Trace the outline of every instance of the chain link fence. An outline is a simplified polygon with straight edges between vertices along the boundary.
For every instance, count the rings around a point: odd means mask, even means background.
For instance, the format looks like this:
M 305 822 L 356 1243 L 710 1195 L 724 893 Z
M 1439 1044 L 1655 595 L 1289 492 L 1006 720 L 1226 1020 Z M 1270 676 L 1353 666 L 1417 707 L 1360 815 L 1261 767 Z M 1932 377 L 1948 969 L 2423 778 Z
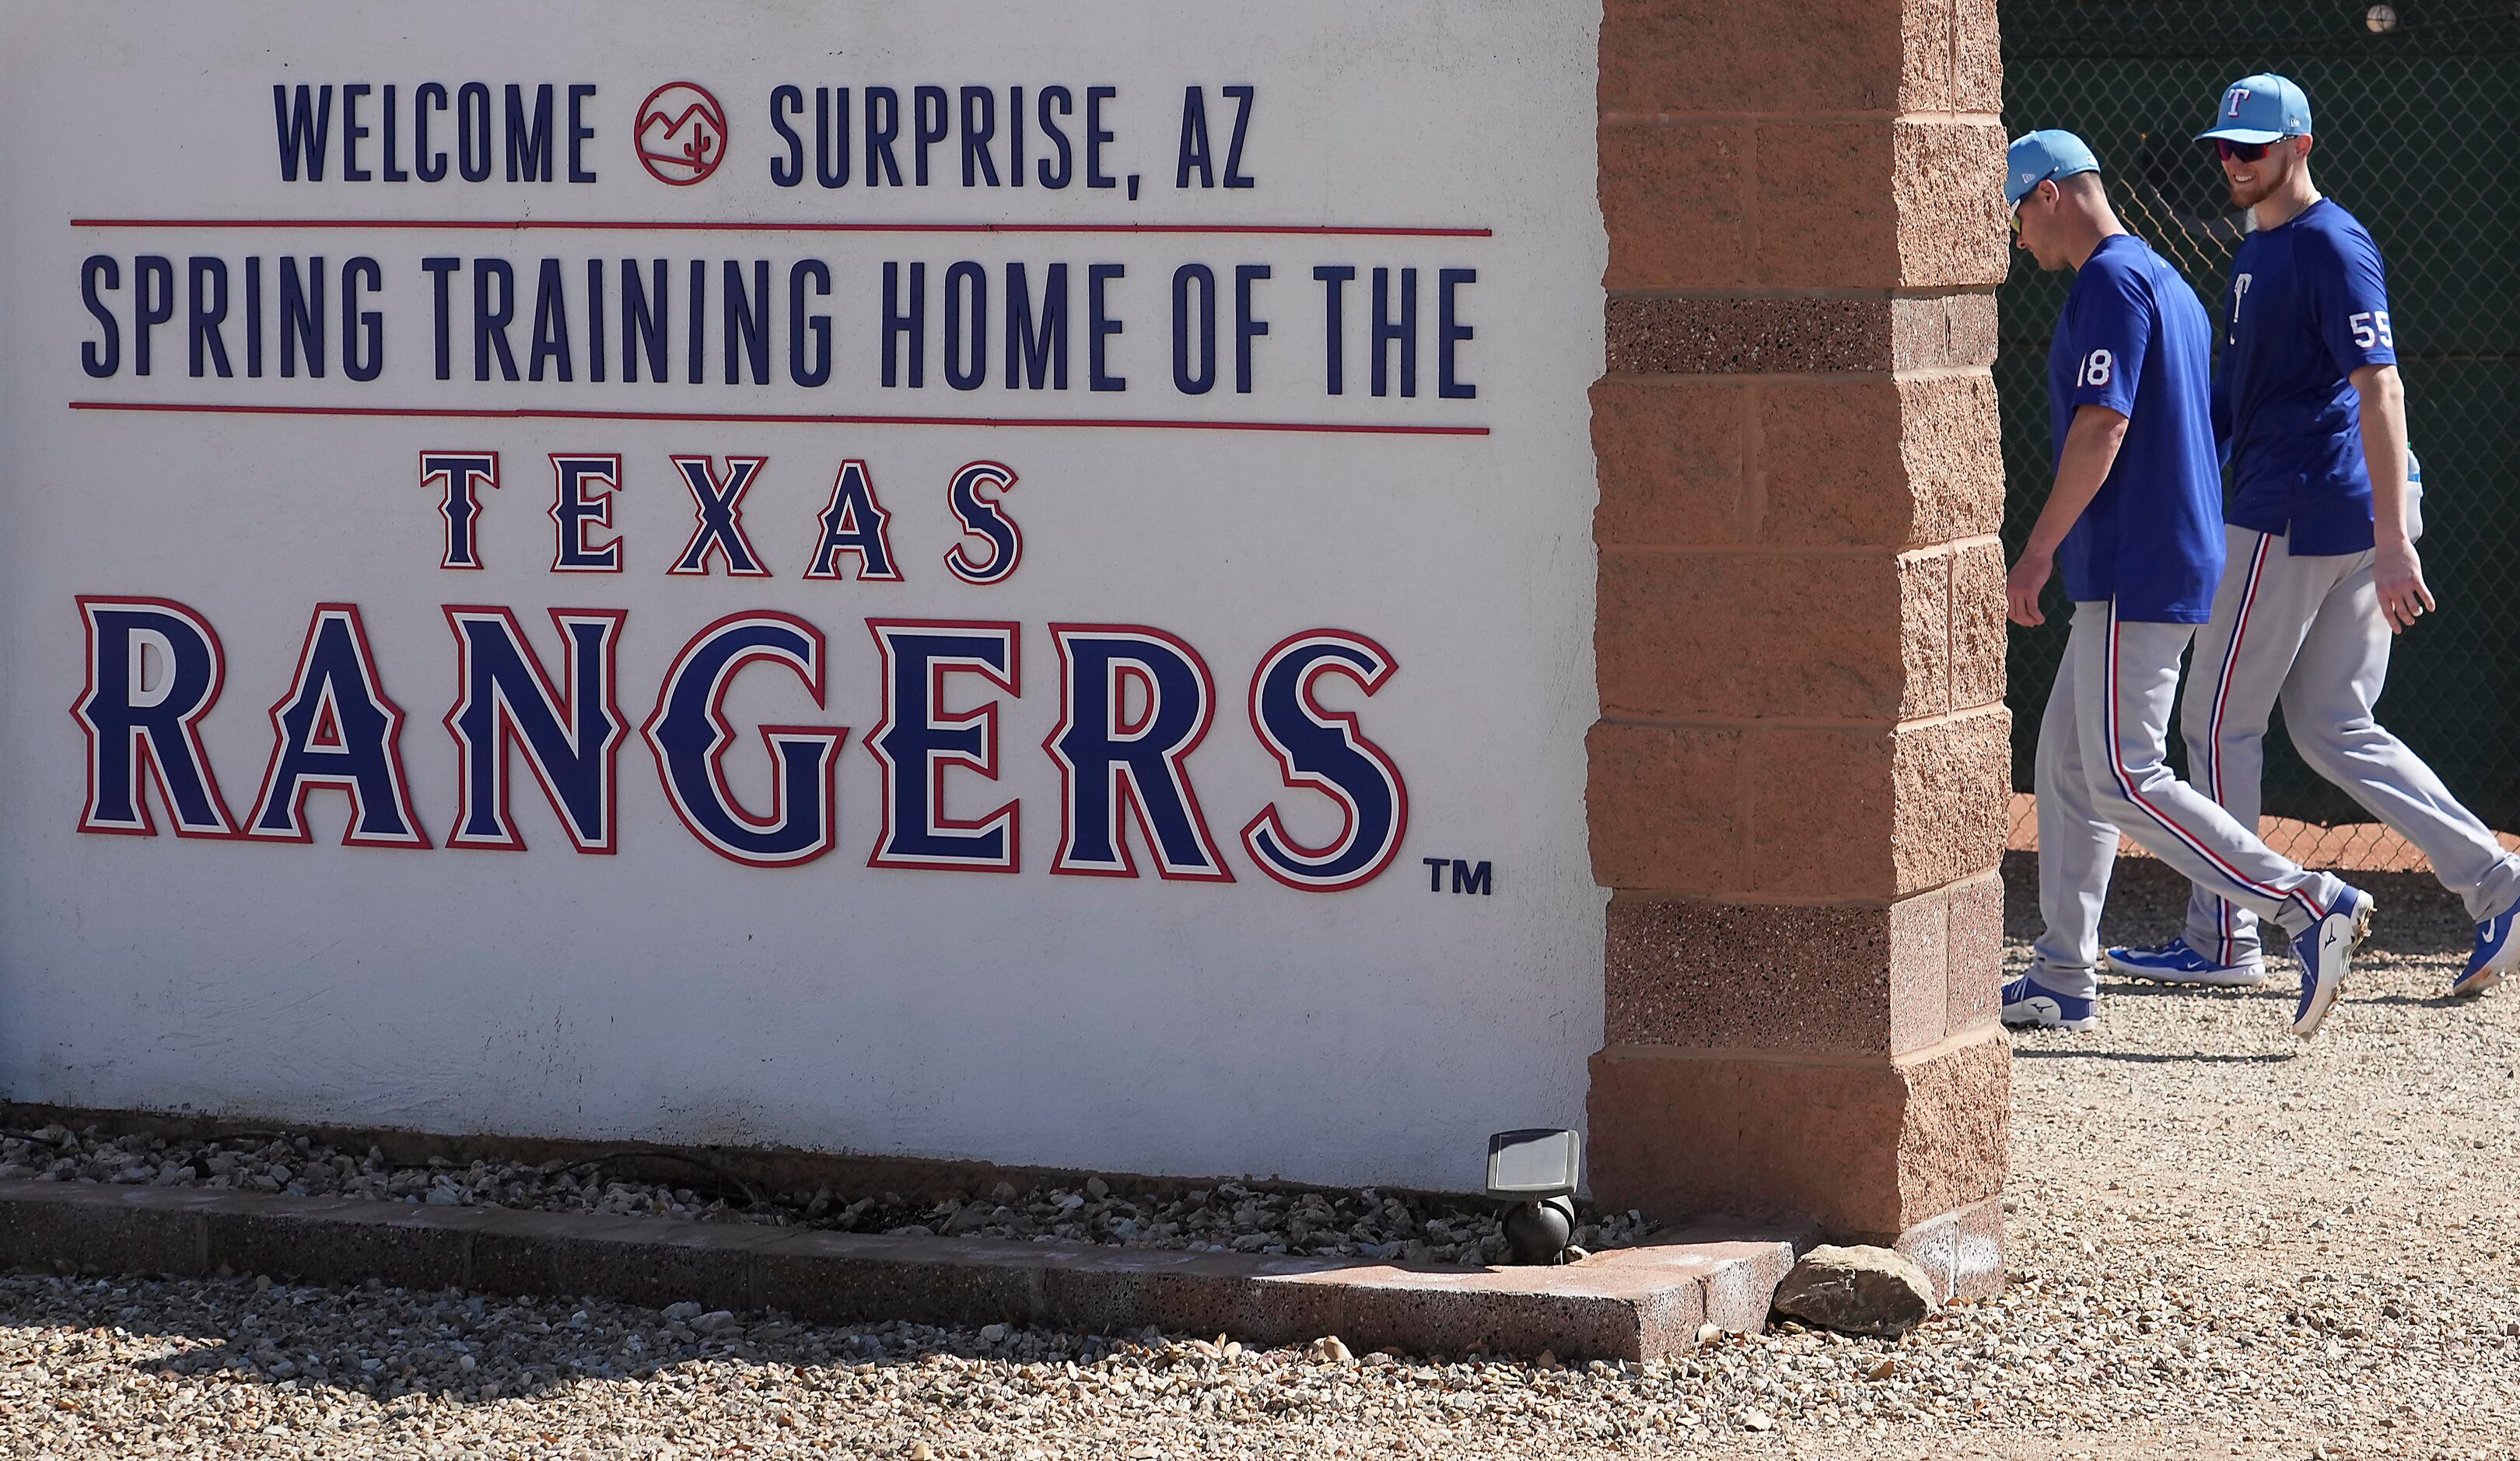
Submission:
M 2520 830 L 2520 205 L 2512 160 L 2520 152 L 2520 5 L 2511 0 L 2007 0 L 2002 9 L 2006 134 L 2068 127 L 2093 146 L 2119 217 L 2184 272 L 2213 314 L 2246 220 L 2229 203 L 2210 146 L 2193 142 L 2228 82 L 2255 71 L 2279 71 L 2302 84 L 2313 103 L 2318 185 L 2369 227 L 2386 259 L 2412 442 L 2424 466 L 2425 573 L 2442 607 L 2397 642 L 2381 715 L 2490 826 Z M 2020 252 L 2000 295 L 2002 340 L 1996 364 L 2007 482 L 2004 546 L 2017 552 L 2051 480 L 2045 351 L 2072 276 L 2046 273 Z M 2421 868 L 2420 856 L 2295 755 L 2278 712 L 2266 756 L 2265 808 L 2293 854 L 2329 867 Z M 2068 613 L 2054 588 L 2046 627 L 2011 631 L 2009 654 L 2015 788 L 2029 791 L 2040 712 L 2062 652 Z M 2028 796 L 2015 797 L 2013 845 L 2029 846 Z

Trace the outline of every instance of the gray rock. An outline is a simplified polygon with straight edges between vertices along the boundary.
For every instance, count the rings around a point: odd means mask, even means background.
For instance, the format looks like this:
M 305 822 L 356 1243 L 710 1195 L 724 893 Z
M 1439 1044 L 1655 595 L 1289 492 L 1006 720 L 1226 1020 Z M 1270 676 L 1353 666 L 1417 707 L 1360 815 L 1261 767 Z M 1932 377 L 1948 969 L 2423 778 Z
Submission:
M 1936 1307 L 1930 1281 L 1917 1265 L 1893 1251 L 1872 1247 L 1823 1246 L 1805 1255 L 1777 1289 L 1774 1305 L 1778 1312 L 1849 1335 L 1902 1335 L 1919 1323 Z

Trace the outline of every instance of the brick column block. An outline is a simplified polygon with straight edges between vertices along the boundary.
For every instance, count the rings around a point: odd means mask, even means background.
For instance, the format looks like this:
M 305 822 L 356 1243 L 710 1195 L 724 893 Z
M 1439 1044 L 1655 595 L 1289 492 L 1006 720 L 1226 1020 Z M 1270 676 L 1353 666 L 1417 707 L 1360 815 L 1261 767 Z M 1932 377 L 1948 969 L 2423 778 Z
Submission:
M 1771 1051 L 1707 1051 L 1657 1045 L 1609 1045 L 1592 1060 L 1591 1163 L 1596 1188 L 1619 1192 L 1619 1201 L 1661 1212 L 1788 1212 L 1814 1215 L 1833 1232 L 1864 1241 L 1894 1245 L 1912 1231 L 2002 1194 L 2008 1133 L 2009 1043 L 2000 1027 L 1986 1024 L 1904 1056 L 1880 1058 L 1794 1058 Z
M 1989 874 L 1886 904 L 1770 904 L 1622 893 L 1609 904 L 1605 995 L 1605 1043 L 1719 1050 L 1756 1049 L 1811 1055 L 1900 1056 L 1988 1024 L 1994 1017 L 2002 934 L 2001 878 Z
M 1954 286 L 2002 279 L 2008 265 L 2007 215 L 1999 191 L 1985 185 L 1991 176 L 2001 176 L 2007 143 L 1999 120 L 1987 118 L 1964 121 L 1901 121 L 1892 128 L 1892 192 L 1899 228 L 1900 284 L 1910 286 Z
M 1596 880 L 1615 890 L 1749 901 L 1891 901 L 1973 877 L 1998 865 L 2006 836 L 2010 783 L 2009 715 L 1997 704 L 1895 726 L 1673 725 L 1604 720 L 1590 732 L 1589 820 Z
M 1741 378 L 1732 374 L 1643 372 L 1607 375 L 1593 388 L 1593 430 L 1600 485 L 1596 539 L 1608 548 L 1915 548 L 1995 533 L 2001 523 L 2002 492 L 1996 397 L 1991 380 L 1980 370 L 1902 375 L 1881 373 Z M 1699 326 L 1713 341 L 1725 338 L 1724 325 Z M 1673 351 L 1689 347 L 1687 339 L 1665 339 Z
M 2006 269 L 1994 0 L 1604 0 L 1599 99 L 1600 200 L 1607 238 L 1604 375 L 1592 392 L 1598 478 L 1597 659 L 1601 717 L 1589 736 L 1592 855 L 1609 902 L 1603 1049 L 1592 1065 L 1592 1182 L 1602 1201 L 1669 1212 L 1731 1209 L 1814 1215 L 1841 1235 L 1900 1245 L 1954 1294 L 1999 1286 L 2009 1046 L 1994 1022 L 2010 754 L 2003 690 L 2002 468 L 1991 365 L 1998 323 L 1990 291 Z
M 1884 3 L 1814 3 L 1810 0 L 1604 0 L 1599 101 L 1603 114 L 1772 113 L 1868 111 L 1996 111 L 2002 76 L 1993 0 L 1888 0 Z
M 1775 288 L 1931 287 L 1969 284 L 2002 275 L 2006 264 L 2004 215 L 1999 189 L 2005 140 L 1996 118 L 1892 117 L 1852 120 L 1723 120 L 1668 115 L 1605 118 L 1599 134 L 1603 215 L 1611 251 L 1605 285 L 1614 290 L 1680 290 L 1751 284 Z

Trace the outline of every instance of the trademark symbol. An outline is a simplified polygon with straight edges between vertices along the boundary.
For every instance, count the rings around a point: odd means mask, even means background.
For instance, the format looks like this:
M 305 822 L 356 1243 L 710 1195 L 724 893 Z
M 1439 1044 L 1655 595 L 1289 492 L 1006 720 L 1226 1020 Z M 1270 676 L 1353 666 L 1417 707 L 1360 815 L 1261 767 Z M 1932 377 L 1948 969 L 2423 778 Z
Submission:
M 727 135 L 726 117 L 714 95 L 694 83 L 678 82 L 657 87 L 637 110 L 633 141 L 644 167 L 658 180 L 674 186 L 689 186 L 711 176 L 723 159 Z
M 1443 891 L 1446 871 L 1450 870 L 1452 891 L 1457 894 L 1492 895 L 1492 863 L 1486 859 L 1473 863 L 1466 860 L 1438 857 L 1423 857 L 1420 861 L 1430 869 L 1429 891 Z

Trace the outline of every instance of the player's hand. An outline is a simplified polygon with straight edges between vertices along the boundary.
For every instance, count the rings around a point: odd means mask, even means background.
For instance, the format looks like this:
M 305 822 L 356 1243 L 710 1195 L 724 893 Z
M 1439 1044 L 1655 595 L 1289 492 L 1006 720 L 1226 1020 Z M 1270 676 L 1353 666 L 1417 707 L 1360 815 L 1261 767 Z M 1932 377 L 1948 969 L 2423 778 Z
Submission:
M 2053 571 L 2053 553 L 2026 547 L 2008 574 L 2005 586 L 2008 617 L 2014 623 L 2026 626 L 2039 626 L 2046 622 L 2039 602 L 2043 591 Z
M 2437 607 L 2423 577 L 2419 556 L 2410 541 L 2380 545 L 2375 554 L 2374 585 L 2383 616 L 2393 633 L 2402 632 L 2422 614 Z

